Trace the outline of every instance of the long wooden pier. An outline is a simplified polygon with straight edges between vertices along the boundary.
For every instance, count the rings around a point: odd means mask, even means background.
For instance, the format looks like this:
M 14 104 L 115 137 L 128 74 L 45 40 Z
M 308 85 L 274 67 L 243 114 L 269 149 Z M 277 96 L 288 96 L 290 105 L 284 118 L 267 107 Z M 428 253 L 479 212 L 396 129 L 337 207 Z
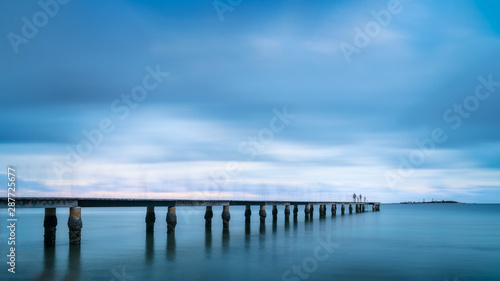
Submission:
M 211 229 L 213 215 L 212 206 L 224 206 L 221 216 L 224 228 L 228 228 L 230 219 L 229 206 L 245 206 L 245 222 L 250 223 L 251 211 L 250 206 L 260 206 L 259 212 L 260 222 L 264 224 L 267 215 L 265 206 L 272 206 L 273 221 L 277 221 L 278 211 L 277 205 L 284 206 L 284 220 L 288 223 L 291 212 L 296 222 L 299 210 L 298 206 L 304 206 L 304 214 L 306 219 L 313 218 L 314 205 L 319 205 L 319 218 L 325 217 L 327 210 L 326 206 L 331 205 L 331 216 L 337 216 L 337 205 L 340 205 L 340 214 L 345 215 L 347 205 L 349 214 L 353 214 L 353 209 L 357 213 L 365 212 L 365 206 L 371 206 L 372 211 L 380 211 L 380 202 L 362 202 L 322 201 L 259 201 L 237 200 L 199 200 L 177 199 L 137 199 L 103 198 L 34 198 L 24 197 L 12 199 L 1 197 L 0 202 L 0 208 L 45 208 L 44 227 L 45 231 L 44 240 L 45 245 L 50 246 L 55 244 L 56 230 L 57 223 L 56 208 L 69 208 L 70 215 L 68 221 L 70 245 L 80 245 L 82 224 L 81 213 L 81 208 L 94 207 L 147 207 L 145 220 L 146 226 L 146 232 L 154 232 L 154 225 L 156 218 L 154 207 L 169 207 L 166 215 L 167 233 L 174 233 L 177 222 L 176 207 L 193 206 L 206 206 L 205 225 L 207 229 Z M 290 211 L 291 205 L 295 207 Z

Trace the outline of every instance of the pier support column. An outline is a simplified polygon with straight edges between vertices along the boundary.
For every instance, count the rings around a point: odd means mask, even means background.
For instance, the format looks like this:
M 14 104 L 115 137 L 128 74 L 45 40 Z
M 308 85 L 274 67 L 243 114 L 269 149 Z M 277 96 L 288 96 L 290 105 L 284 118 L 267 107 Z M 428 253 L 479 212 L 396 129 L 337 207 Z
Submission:
M 148 206 L 147 209 L 146 218 L 145 216 L 146 229 L 146 233 L 153 233 L 154 231 L 154 226 L 156 218 L 155 215 L 154 206 Z
M 266 215 L 265 205 L 260 205 L 259 216 L 260 216 L 260 220 L 261 224 L 265 224 L 265 221 L 267 214 Z
M 285 218 L 285 222 L 289 222 L 290 212 L 290 205 L 285 205 L 285 211 L 284 209 Z
M 211 229 L 212 224 L 212 220 L 213 216 L 212 206 L 206 206 L 206 211 L 204 217 L 205 221 L 205 225 L 206 229 Z
M 44 227 L 45 232 L 44 237 L 44 245 L 47 246 L 53 246 L 55 245 L 56 237 L 56 231 L 57 221 L 56 212 L 56 208 L 45 208 Z
M 331 211 L 332 216 L 336 216 L 336 204 L 332 204 Z
M 305 205 L 304 214 L 305 212 L 305 218 L 308 219 L 309 219 L 310 213 L 310 209 L 309 205 Z
M 229 205 L 225 205 L 224 207 L 223 205 L 223 211 L 221 215 L 222 221 L 223 219 L 223 226 L 224 228 L 228 228 L 229 227 L 230 215 L 229 209 Z
M 298 220 L 297 219 L 298 211 L 298 205 L 294 205 L 293 214 L 295 215 L 293 215 L 294 217 L 294 221 Z
M 313 219 L 314 205 L 311 204 L 310 207 L 310 214 L 309 212 L 310 216 L 310 219 Z
M 353 209 L 352 204 L 349 204 L 349 213 L 352 214 L 353 213 Z
M 176 208 L 177 207 L 168 207 L 168 210 L 166 218 L 167 226 L 167 233 L 175 233 L 175 228 L 177 223 Z
M 251 207 L 250 205 L 246 205 L 245 214 L 245 222 L 248 222 L 246 223 L 250 222 L 251 218 Z
M 81 229 L 83 225 L 82 223 L 81 214 L 81 208 L 79 207 L 71 207 L 70 210 L 70 214 L 68 220 L 69 235 L 69 239 L 70 245 L 80 245 L 81 243 Z
M 326 215 L 326 205 L 320 205 L 319 209 L 320 215 L 320 217 L 325 217 Z
M 362 212 L 365 212 L 365 204 L 363 204 L 362 207 Z
M 344 215 L 345 213 L 345 207 L 343 203 L 341 206 L 341 214 Z
M 273 221 L 277 221 L 277 218 L 278 210 L 276 205 L 273 205 L 272 216 L 273 214 Z

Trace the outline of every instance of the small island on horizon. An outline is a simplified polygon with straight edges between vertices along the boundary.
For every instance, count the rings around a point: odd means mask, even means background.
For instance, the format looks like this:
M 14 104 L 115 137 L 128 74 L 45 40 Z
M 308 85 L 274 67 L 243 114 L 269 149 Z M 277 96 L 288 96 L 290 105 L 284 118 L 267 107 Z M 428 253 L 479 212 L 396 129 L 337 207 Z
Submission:
M 435 201 L 437 200 L 427 201 L 427 203 L 424 199 L 422 202 L 412 201 L 404 202 L 400 202 L 400 204 L 460 204 L 461 202 L 451 200 L 447 200 Z

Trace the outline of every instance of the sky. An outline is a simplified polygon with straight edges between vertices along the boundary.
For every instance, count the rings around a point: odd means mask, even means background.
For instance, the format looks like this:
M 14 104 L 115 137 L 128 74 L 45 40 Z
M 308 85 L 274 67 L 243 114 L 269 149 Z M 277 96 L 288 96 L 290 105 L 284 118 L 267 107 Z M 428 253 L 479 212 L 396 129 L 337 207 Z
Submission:
M 390 202 L 432 200 L 454 200 L 473 203 L 500 202 L 500 63 L 500 3 L 494 0 L 476 1 L 387 0 L 381 1 L 260 1 L 238 0 L 196 1 L 84 1 L 70 0 L 13 1 L 1 0 L 0 9 L 0 167 L 1 196 L 7 196 L 7 166 L 15 167 L 17 179 L 16 196 L 277 200 L 352 200 L 352 193 L 366 195 L 367 201 Z

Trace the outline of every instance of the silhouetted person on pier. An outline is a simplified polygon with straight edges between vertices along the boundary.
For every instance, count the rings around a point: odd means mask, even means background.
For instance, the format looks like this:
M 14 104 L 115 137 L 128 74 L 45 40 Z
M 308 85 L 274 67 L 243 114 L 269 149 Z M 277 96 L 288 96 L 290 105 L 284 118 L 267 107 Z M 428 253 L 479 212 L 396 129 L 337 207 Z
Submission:
M 356 202 L 357 196 L 354 192 L 353 197 L 353 201 Z

